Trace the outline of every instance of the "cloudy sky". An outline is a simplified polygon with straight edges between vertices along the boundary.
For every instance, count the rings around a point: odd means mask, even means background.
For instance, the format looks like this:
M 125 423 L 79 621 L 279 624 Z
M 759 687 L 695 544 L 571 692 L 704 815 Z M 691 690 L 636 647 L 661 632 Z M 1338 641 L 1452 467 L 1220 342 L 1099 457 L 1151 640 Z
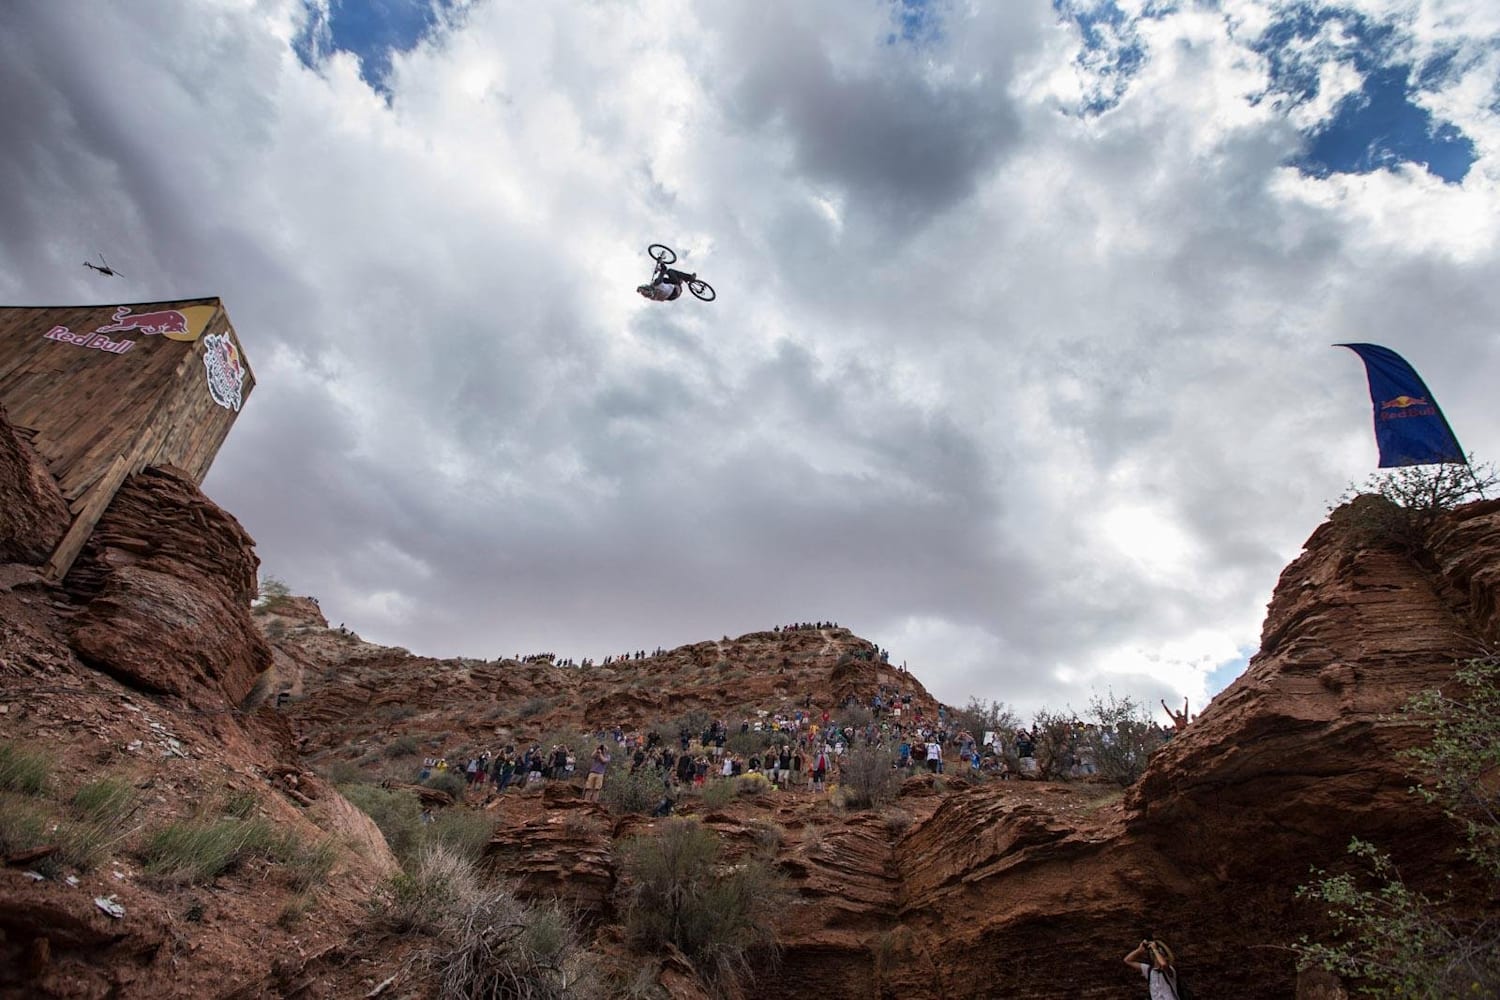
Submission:
M 367 637 L 434 655 L 592 655 L 734 635 L 797 619 L 837 619 L 909 663 L 942 699 L 1083 706 L 1092 691 L 1202 697 L 1223 687 L 1254 650 L 1274 581 L 1337 496 L 1376 465 L 1364 371 L 1340 340 L 1386 344 L 1419 367 L 1466 447 L 1485 460 L 1500 452 L 1495 383 L 1500 352 L 1500 7 L 1486 0 L 1348 0 L 1339 6 L 1267 0 L 859 0 L 669 3 L 664 0 L 23 0 L 0 9 L 0 303 L 41 304 L 223 297 L 259 382 L 204 487 L 256 536 L 264 568 Z M 647 243 L 666 242 L 719 291 L 717 302 L 643 300 Z M 79 266 L 99 250 L 127 277 L 109 280 Z

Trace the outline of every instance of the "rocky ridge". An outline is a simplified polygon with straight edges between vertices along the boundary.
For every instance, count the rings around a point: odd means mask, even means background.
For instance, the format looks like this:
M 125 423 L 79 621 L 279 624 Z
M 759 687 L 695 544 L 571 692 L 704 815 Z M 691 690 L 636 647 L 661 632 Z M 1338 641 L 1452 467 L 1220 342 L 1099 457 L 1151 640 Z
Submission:
M 416 657 L 329 627 L 313 602 L 291 598 L 253 617 L 254 544 L 232 518 L 167 469 L 133 478 L 68 581 L 51 588 L 33 572 L 52 530 L 46 517 L 1 524 L 0 739 L 47 750 L 52 764 L 49 807 L 66 816 L 70 791 L 91 774 L 123 775 L 141 802 L 106 864 L 34 880 L 37 858 L 8 854 L 0 871 L 0 997 L 434 996 L 403 964 L 411 943 L 375 933 L 366 908 L 396 864 L 377 829 L 311 768 L 411 769 L 405 746 L 481 747 L 614 721 L 645 723 L 699 709 L 733 719 L 746 708 L 865 692 L 892 669 L 868 656 L 870 644 L 843 630 L 751 633 L 605 669 Z M 1122 796 L 1098 785 L 910 779 L 889 810 L 843 813 L 810 796 L 762 793 L 714 810 L 689 797 L 683 809 L 723 835 L 732 858 L 766 852 L 795 895 L 777 926 L 786 949 L 780 965 L 763 967 L 756 988 L 881 997 L 1113 997 L 1139 989 L 1117 958 L 1147 931 L 1172 940 L 1200 995 L 1283 998 L 1298 990 L 1289 942 L 1319 924 L 1292 896 L 1312 866 L 1339 866 L 1350 835 L 1385 844 L 1417 885 L 1437 886 L 1452 868 L 1454 833 L 1414 797 L 1398 754 L 1422 734 L 1390 716 L 1414 692 L 1446 683 L 1456 661 L 1496 642 L 1500 603 L 1500 502 L 1482 502 L 1447 515 L 1421 559 L 1365 542 L 1338 516 L 1319 528 L 1280 579 L 1250 668 L 1154 759 L 1143 779 Z M 496 805 L 488 865 L 532 894 L 573 900 L 606 955 L 622 951 L 615 907 L 620 839 L 653 829 L 643 816 L 613 817 L 559 785 Z M 145 871 L 136 845 L 152 827 L 221 810 L 227 797 L 310 843 L 331 837 L 341 846 L 331 877 L 307 894 L 288 885 L 275 864 L 255 861 L 196 886 L 166 882 Z M 0 420 L 0 489 L 47 504 L 39 461 Z M 676 998 L 703 995 L 679 959 L 659 963 L 659 983 Z M 1458 885 L 1485 907 L 1489 887 Z M 113 899 L 125 915 L 108 916 L 95 899 Z M 6 809 L 32 803 L 6 792 Z

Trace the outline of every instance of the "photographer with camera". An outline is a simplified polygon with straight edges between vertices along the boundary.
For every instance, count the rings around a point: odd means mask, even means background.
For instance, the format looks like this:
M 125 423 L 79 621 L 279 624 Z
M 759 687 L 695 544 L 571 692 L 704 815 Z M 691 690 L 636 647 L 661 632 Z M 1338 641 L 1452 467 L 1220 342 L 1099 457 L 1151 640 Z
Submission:
M 1166 944 L 1153 938 L 1147 938 L 1122 959 L 1126 965 L 1138 970 L 1147 980 L 1150 1000 L 1187 1000 L 1179 990 L 1179 984 L 1172 953 Z

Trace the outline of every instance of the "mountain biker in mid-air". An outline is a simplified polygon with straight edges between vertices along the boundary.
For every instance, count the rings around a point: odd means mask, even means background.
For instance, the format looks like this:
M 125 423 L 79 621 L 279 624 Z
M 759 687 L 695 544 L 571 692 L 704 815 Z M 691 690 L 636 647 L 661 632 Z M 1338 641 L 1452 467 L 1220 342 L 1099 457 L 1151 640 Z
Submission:
M 654 301 L 673 301 L 681 296 L 684 285 L 700 300 L 711 301 L 717 296 L 714 290 L 707 282 L 699 279 L 696 275 L 674 269 L 668 266 L 677 260 L 676 253 L 670 248 L 660 244 L 653 244 L 648 247 L 648 254 L 657 262 L 651 281 L 636 288 L 639 294 Z
M 654 301 L 673 301 L 681 296 L 684 282 L 690 278 L 688 274 L 669 268 L 666 264 L 658 262 L 652 279 L 646 284 L 637 287 L 638 294 Z

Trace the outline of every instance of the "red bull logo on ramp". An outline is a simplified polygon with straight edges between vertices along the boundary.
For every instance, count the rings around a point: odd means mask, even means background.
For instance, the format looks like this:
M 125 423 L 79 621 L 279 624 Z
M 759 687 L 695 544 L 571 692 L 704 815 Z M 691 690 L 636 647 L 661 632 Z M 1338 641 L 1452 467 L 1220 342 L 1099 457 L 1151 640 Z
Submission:
M 237 347 L 228 333 L 204 337 L 205 350 L 204 359 L 208 388 L 211 396 L 218 405 L 237 412 L 242 404 L 242 388 L 245 375 L 245 369 Z
M 210 306 L 188 306 L 177 309 L 167 309 L 135 314 L 130 306 L 120 306 L 115 311 L 112 323 L 99 327 L 95 332 L 100 334 L 133 331 L 148 335 L 160 335 L 172 340 L 187 342 L 195 341 L 201 334 L 215 310 Z

